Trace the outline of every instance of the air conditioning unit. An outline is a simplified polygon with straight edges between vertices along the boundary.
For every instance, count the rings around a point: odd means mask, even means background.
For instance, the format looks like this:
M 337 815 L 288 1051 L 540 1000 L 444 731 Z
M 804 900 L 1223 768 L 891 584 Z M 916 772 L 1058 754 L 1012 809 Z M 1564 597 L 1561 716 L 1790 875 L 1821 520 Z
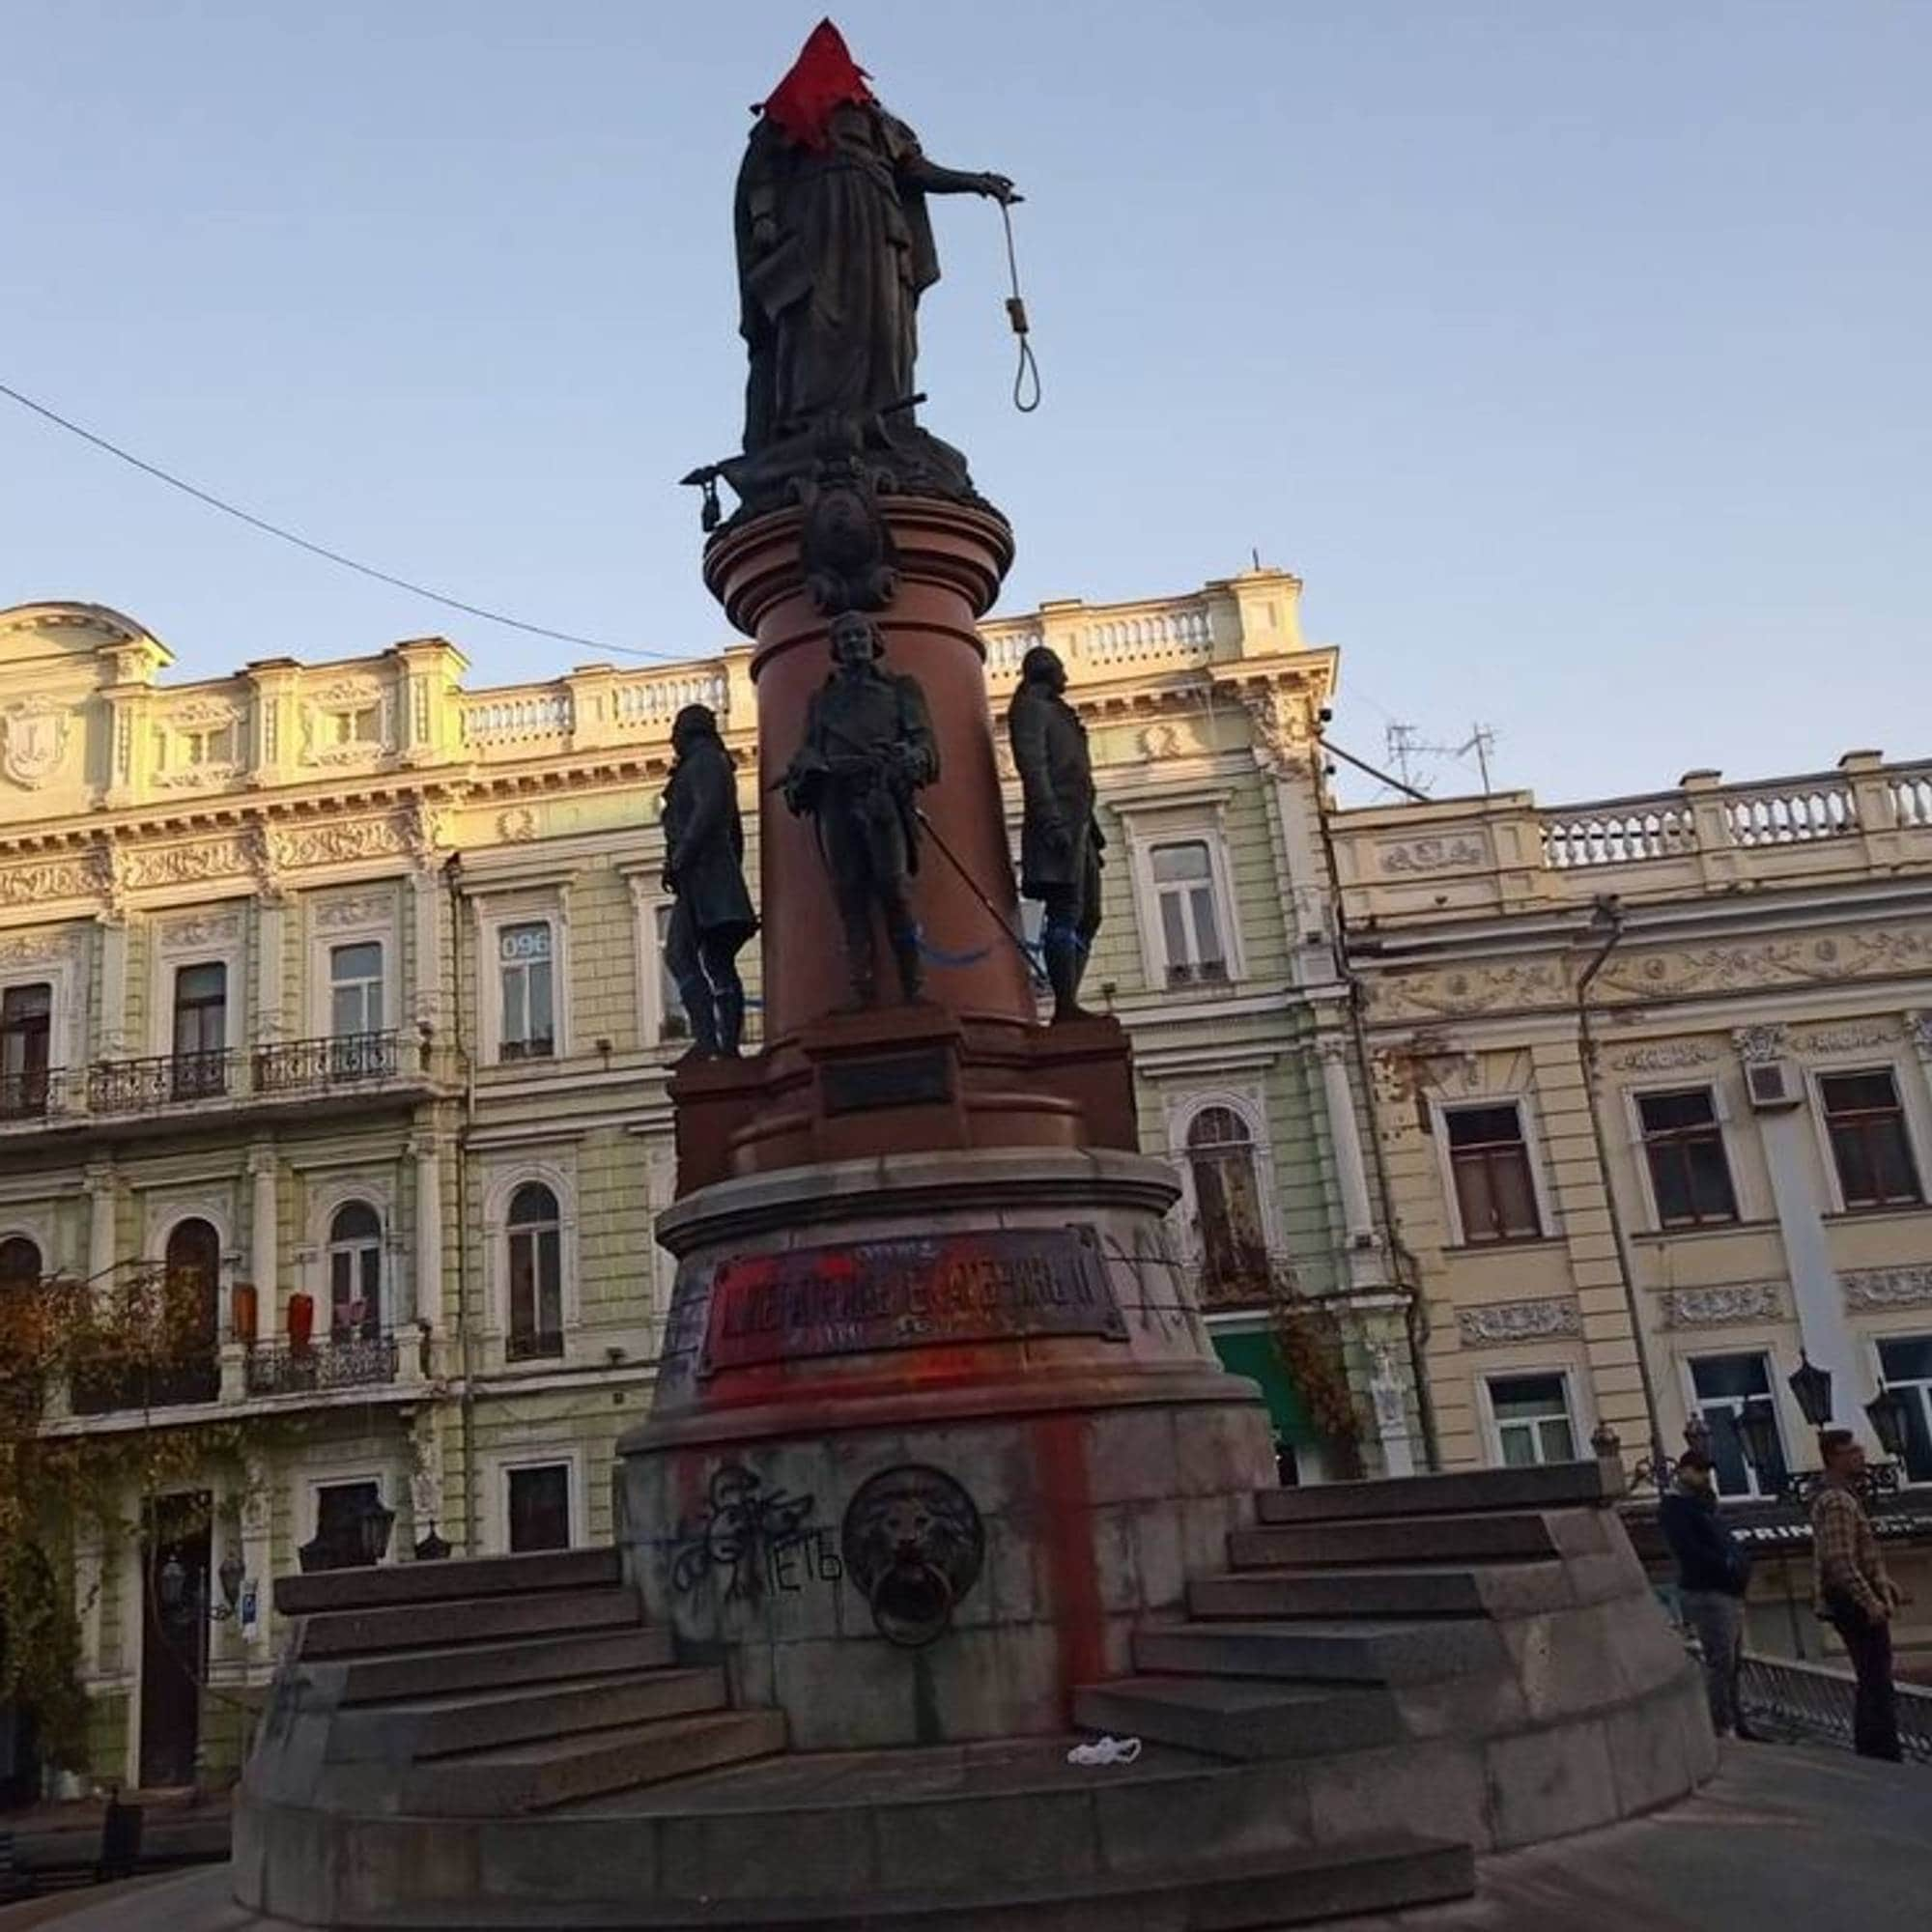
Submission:
M 1789 1062 L 1780 1059 L 1748 1063 L 1746 1068 L 1747 1094 L 1751 1106 L 1758 1111 L 1774 1111 L 1800 1105 L 1803 1099 L 1802 1087 Z

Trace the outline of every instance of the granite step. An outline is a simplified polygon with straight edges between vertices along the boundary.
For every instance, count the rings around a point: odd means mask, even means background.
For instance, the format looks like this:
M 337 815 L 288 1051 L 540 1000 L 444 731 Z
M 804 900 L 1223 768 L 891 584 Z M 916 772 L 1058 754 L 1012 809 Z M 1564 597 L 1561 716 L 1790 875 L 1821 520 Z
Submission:
M 429 1761 L 415 1768 L 403 1782 L 403 1809 L 424 1816 L 486 1818 L 543 1810 L 574 1801 L 672 1779 L 782 1751 L 786 1735 L 784 1716 L 773 1709 L 686 1716 L 560 1739 L 550 1738 Z
M 1072 1702 L 1075 1720 L 1092 1730 L 1128 1736 L 1235 1759 L 1300 1758 L 1372 1747 L 1398 1741 L 1405 1733 L 1394 1699 L 1381 1688 L 1292 1683 L 1251 1678 L 1144 1675 L 1077 1689 Z
M 329 1612 L 304 1619 L 298 1628 L 296 1652 L 304 1662 L 386 1652 L 439 1648 L 469 1641 L 545 1636 L 635 1625 L 642 1620 L 637 1593 L 623 1586 L 546 1592 L 521 1596 Z
M 952 1884 L 820 1896 L 650 1897 L 571 1902 L 568 1923 L 579 1932 L 622 1927 L 638 1932 L 728 1932 L 728 1928 L 757 1928 L 759 1932 L 1265 1932 L 1469 1898 L 1476 1886 L 1473 1853 L 1468 1845 L 1401 1832 L 1325 1845 L 1282 1847 L 1206 1860 L 1181 1858 L 1149 1868 L 1046 1880 L 1003 1879 L 991 1872 L 967 1887 Z M 412 1927 L 485 1932 L 532 1924 L 530 1899 L 495 1897 L 409 1917 Z
M 469 1693 L 364 1706 L 343 1713 L 330 1735 L 329 1756 L 336 1761 L 423 1759 L 723 1710 L 728 1697 L 722 1668 L 665 1669 L 479 1694 Z
M 1329 1565 L 1368 1567 L 1421 1562 L 1533 1561 L 1560 1554 L 1555 1526 L 1545 1514 L 1528 1510 L 1485 1514 L 1458 1514 L 1266 1525 L 1233 1532 L 1228 1539 L 1231 1563 L 1236 1568 Z M 1285 1492 L 1264 1492 L 1260 1500 L 1265 1517 L 1268 1495 Z
M 1261 1490 L 1256 1495 L 1260 1519 L 1266 1523 L 1327 1522 L 1413 1516 L 1548 1509 L 1613 1502 L 1625 1492 L 1618 1466 L 1586 1461 L 1520 1468 L 1460 1471 L 1371 1481 Z
M 634 1626 L 500 1644 L 479 1644 L 349 1660 L 339 1701 L 348 1706 L 398 1699 L 422 1699 L 459 1692 L 564 1682 L 580 1678 L 662 1668 L 673 1663 L 674 1646 L 670 1633 L 662 1627 Z
M 1262 1619 L 1419 1618 L 1520 1616 L 1568 1607 L 1574 1603 L 1567 1570 L 1560 1561 L 1482 1568 L 1451 1567 L 1388 1570 L 1303 1569 L 1255 1570 L 1193 1580 L 1188 1587 L 1188 1607 L 1195 1619 Z
M 615 1585 L 622 1581 L 618 1551 L 611 1547 L 432 1562 L 420 1561 L 278 1577 L 274 1584 L 274 1606 L 285 1615 L 308 1615 L 343 1610 Z
M 1284 1621 L 1280 1623 L 1202 1621 L 1143 1627 L 1134 1634 L 1133 1657 L 1140 1672 L 1379 1684 L 1420 1683 L 1499 1664 L 1505 1655 L 1494 1624 L 1479 1619 L 1441 1619 L 1405 1623 Z

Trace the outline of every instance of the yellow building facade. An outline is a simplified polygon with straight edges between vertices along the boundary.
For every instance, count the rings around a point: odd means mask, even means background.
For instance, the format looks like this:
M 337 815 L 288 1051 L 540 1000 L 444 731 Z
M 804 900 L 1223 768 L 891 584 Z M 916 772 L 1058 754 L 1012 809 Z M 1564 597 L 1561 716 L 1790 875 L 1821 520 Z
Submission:
M 1606 1425 L 1629 1462 L 1681 1449 L 1687 1421 L 1705 1421 L 1726 1498 L 1764 1497 L 1818 1459 L 1788 1378 L 1805 1360 L 1831 1373 L 1834 1417 L 1881 1450 L 1863 1407 L 1884 1384 L 1904 1398 L 1906 1483 L 1932 1483 L 1932 768 L 1855 753 L 1828 773 L 1745 785 L 1700 771 L 1666 792 L 1588 805 L 1542 807 L 1526 792 L 1346 811 L 1334 821 L 1341 900 L 1373 1058 L 1377 1135 L 1400 1240 L 1427 1313 L 1429 1379 L 1446 1465 L 1544 1462 L 1580 1453 Z M 1739 1423 L 1750 1403 L 1770 1407 L 1779 1452 L 1754 1463 Z
M 167 647 L 114 611 L 58 603 L 0 614 L 0 1293 L 58 1275 L 108 1293 L 156 1266 L 195 1286 L 197 1320 L 162 1371 L 53 1391 L 43 1427 L 66 1437 L 202 1443 L 154 1494 L 130 1475 L 118 1528 L 80 1524 L 77 1592 L 96 1777 L 154 1787 L 231 1768 L 278 1642 L 270 1580 L 384 1524 L 383 1560 L 595 1543 L 609 1537 L 611 1445 L 645 1410 L 670 1276 L 650 1231 L 675 1181 L 667 1077 L 688 1039 L 659 952 L 667 914 L 657 816 L 678 708 L 710 703 L 737 755 L 756 890 L 755 749 L 748 649 L 663 668 L 589 667 L 540 684 L 469 691 L 456 647 L 432 638 L 327 665 L 266 658 L 224 679 L 172 683 Z M 1060 649 L 1094 744 L 1108 841 L 1105 916 L 1086 991 L 1133 1031 L 1145 1144 L 1178 1159 L 1187 1187 L 1177 1224 L 1228 1359 L 1266 1378 L 1283 1441 L 1302 1476 L 1416 1467 L 1424 1458 L 1405 1302 L 1372 1183 L 1350 1006 L 1337 964 L 1320 827 L 1318 717 L 1334 690 L 1336 655 L 1300 638 L 1294 579 L 1258 571 L 1183 597 L 1111 606 L 1065 602 L 984 627 L 996 711 L 1033 642 Z M 1286 1289 L 1318 1305 L 1328 1347 L 1283 1370 L 1277 1303 Z M 946 952 L 1025 938 L 995 930 L 930 935 L 938 972 Z

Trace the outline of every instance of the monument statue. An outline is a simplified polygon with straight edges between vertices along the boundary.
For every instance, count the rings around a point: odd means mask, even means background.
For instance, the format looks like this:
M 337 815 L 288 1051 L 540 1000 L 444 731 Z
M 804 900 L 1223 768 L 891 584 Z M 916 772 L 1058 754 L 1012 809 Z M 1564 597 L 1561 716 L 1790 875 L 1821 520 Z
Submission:
M 919 842 L 915 794 L 939 777 L 937 745 L 923 688 L 915 677 L 879 668 L 885 645 L 875 625 L 862 614 L 847 611 L 834 620 L 829 639 L 836 668 L 810 699 L 803 740 L 781 783 L 791 811 L 813 818 L 842 922 L 853 997 L 862 1008 L 876 1004 L 876 958 L 870 913 L 880 910 L 895 960 L 902 996 L 909 1003 L 921 997 L 923 980 L 917 933 L 908 899 L 909 881 L 918 869 Z
M 796 480 L 810 473 L 828 426 L 850 425 L 867 449 L 869 467 L 900 488 L 953 497 L 974 496 L 963 455 L 914 424 L 918 298 L 941 274 L 925 198 L 941 194 L 980 194 L 1008 204 L 1020 199 L 1005 175 L 944 168 L 924 156 L 915 131 L 880 105 L 836 26 L 826 19 L 810 35 L 793 67 L 756 112 L 735 188 L 734 229 L 741 321 L 749 360 L 742 456 L 693 472 L 686 482 L 729 481 L 752 515 L 783 503 Z
M 1054 650 L 1039 644 L 1027 651 L 1008 717 L 1009 742 L 1022 787 L 1024 808 L 1021 840 L 1021 894 L 1044 905 L 1042 951 L 1054 995 L 1054 1022 L 1087 1017 L 1076 997 L 1101 914 L 1100 874 L 1103 837 L 1094 815 L 1095 795 L 1085 727 L 1065 696 L 1067 672 Z
M 746 1000 L 735 958 L 758 924 L 743 876 L 744 838 L 732 760 L 720 736 L 714 712 L 703 704 L 692 704 L 678 712 L 671 734 L 675 755 L 663 806 L 667 849 L 664 883 L 675 897 L 666 944 L 666 960 L 688 1015 L 696 1050 L 705 1057 L 738 1057 Z

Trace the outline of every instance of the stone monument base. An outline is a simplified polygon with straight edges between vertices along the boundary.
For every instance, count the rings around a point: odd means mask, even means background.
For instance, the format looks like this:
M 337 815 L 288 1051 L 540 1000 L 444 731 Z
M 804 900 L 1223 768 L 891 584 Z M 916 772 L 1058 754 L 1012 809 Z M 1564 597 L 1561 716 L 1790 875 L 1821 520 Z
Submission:
M 1176 1191 L 1169 1169 L 1134 1154 L 1038 1151 L 936 1152 L 839 1162 L 722 1183 L 687 1198 L 662 1217 L 660 1235 L 680 1258 L 679 1287 L 653 1418 L 620 1444 L 619 1516 L 629 1570 L 650 1619 L 673 1633 L 683 1655 L 724 1664 L 736 1702 L 778 1708 L 802 1749 L 939 1744 L 1065 1731 L 1078 1686 L 1127 1671 L 1137 1626 L 1180 1612 L 1188 1577 L 1214 1565 L 1273 1463 L 1265 1413 L 1253 1385 L 1219 1369 L 1170 1251 L 1162 1217 Z

